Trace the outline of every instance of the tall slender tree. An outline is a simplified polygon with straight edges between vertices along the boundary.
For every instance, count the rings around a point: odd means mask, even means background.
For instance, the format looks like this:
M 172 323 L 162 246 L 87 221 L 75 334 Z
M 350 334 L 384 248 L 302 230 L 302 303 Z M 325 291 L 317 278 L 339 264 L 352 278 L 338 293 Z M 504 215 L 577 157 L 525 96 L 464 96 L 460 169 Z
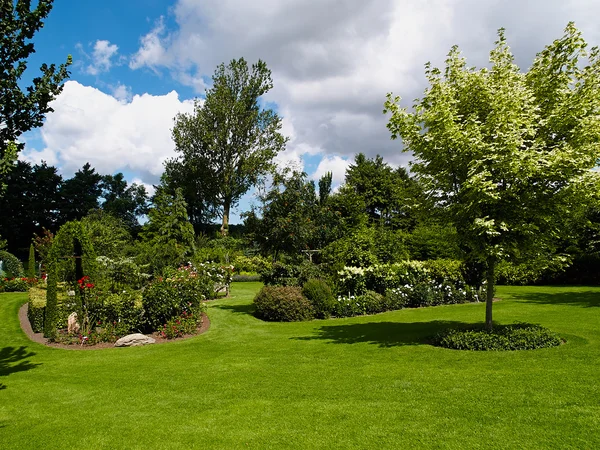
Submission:
M 221 234 L 227 234 L 231 209 L 239 200 L 272 166 L 272 160 L 285 147 L 286 139 L 281 134 L 281 118 L 271 109 L 261 107 L 261 97 L 273 87 L 271 73 L 266 64 L 261 60 L 249 67 L 246 61 L 242 58 L 219 66 L 213 76 L 213 86 L 207 90 L 205 101 L 196 100 L 194 114 L 180 114 L 176 116 L 172 134 L 179 157 L 166 164 L 172 181 L 180 180 L 176 187 L 182 187 L 188 203 L 194 208 L 194 202 L 202 201 L 207 205 L 213 206 L 222 216 Z

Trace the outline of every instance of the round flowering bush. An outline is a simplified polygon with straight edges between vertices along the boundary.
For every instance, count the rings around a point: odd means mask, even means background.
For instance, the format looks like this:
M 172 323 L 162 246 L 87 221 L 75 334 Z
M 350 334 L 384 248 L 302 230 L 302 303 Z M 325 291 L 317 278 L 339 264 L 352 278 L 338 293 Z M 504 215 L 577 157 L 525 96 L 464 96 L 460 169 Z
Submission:
M 173 318 L 179 316 L 184 312 L 200 307 L 203 301 L 213 295 L 214 289 L 214 283 L 211 278 L 197 272 L 192 265 L 179 267 L 179 269 L 166 271 L 165 277 L 159 278 L 150 284 L 143 294 L 142 303 L 144 311 L 144 321 L 149 329 L 156 330 Z

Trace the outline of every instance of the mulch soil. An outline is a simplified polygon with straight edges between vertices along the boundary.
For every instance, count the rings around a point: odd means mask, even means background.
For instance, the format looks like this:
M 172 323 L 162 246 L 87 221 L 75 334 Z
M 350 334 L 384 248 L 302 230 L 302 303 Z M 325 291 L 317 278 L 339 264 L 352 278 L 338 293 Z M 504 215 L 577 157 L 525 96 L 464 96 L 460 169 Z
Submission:
M 51 347 L 69 350 L 98 350 L 108 348 L 115 348 L 114 343 L 101 343 L 93 345 L 70 345 L 53 342 L 49 342 L 43 335 L 43 333 L 34 333 L 27 316 L 28 307 L 28 303 L 24 303 L 19 310 L 19 317 L 21 328 L 30 339 L 35 342 Z M 208 316 L 202 312 L 202 319 L 201 323 L 197 329 L 196 333 L 172 339 L 166 339 L 156 333 L 146 335 L 155 339 L 156 343 L 148 345 L 153 345 L 183 340 L 196 336 L 205 332 L 210 328 L 210 322 Z

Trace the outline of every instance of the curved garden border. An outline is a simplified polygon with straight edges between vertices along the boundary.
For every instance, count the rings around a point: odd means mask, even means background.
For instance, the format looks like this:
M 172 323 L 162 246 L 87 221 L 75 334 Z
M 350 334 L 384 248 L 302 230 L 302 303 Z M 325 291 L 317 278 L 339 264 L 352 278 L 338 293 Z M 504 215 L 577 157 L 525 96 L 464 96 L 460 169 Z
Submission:
M 116 348 L 113 343 L 102 343 L 94 345 L 70 345 L 48 342 L 48 339 L 43 336 L 43 333 L 34 333 L 27 316 L 28 307 L 28 303 L 24 303 L 20 308 L 18 314 L 21 328 L 31 341 L 45 345 L 49 347 L 58 348 L 69 350 L 97 350 L 109 348 Z M 202 313 L 202 321 L 196 333 L 172 339 L 163 338 L 155 334 L 149 335 L 157 341 L 152 345 L 153 345 L 184 340 L 197 336 L 207 331 L 210 327 L 210 321 L 208 317 L 205 313 Z

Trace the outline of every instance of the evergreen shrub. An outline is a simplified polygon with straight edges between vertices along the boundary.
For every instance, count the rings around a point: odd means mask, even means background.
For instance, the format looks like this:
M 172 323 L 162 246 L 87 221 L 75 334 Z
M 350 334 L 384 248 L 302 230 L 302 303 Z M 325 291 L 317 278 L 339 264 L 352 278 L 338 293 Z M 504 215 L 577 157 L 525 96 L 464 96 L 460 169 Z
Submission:
M 309 300 L 303 296 L 299 287 L 293 286 L 264 286 L 254 299 L 255 310 L 257 317 L 267 321 L 276 321 L 287 322 L 309 320 L 314 317 L 314 309 Z
M 330 317 L 335 307 L 335 298 L 329 285 L 324 280 L 318 279 L 310 279 L 302 286 L 302 293 L 309 301 L 313 307 L 315 313 L 315 317 L 323 319 Z
M 447 348 L 459 350 L 494 351 L 517 350 L 527 350 L 557 346 L 563 343 L 562 339 L 555 333 L 539 325 L 523 323 L 517 323 L 508 325 L 495 325 L 492 331 L 488 331 L 481 326 L 469 329 L 450 329 L 440 333 L 433 340 L 434 345 Z

